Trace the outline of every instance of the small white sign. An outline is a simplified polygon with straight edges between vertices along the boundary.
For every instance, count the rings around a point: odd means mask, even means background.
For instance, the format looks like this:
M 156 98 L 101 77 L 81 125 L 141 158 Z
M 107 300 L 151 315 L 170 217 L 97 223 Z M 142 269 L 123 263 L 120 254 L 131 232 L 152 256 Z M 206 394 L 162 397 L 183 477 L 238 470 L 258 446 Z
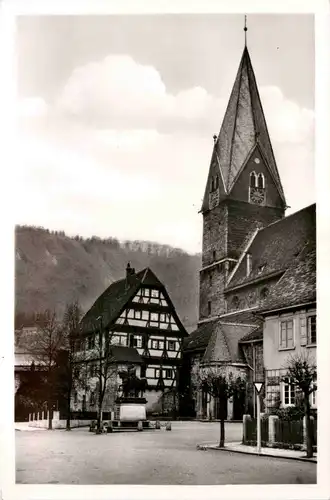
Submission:
M 261 390 L 263 385 L 263 382 L 254 382 L 254 385 L 256 389 L 257 393 L 260 393 Z

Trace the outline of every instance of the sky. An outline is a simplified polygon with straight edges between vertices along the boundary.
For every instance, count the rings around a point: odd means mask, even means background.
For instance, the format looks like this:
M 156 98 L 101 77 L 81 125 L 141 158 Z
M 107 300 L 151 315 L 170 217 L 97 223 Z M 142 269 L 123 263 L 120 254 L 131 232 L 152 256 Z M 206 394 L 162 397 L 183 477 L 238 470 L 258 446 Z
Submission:
M 110 237 L 156 241 L 182 248 L 191 253 L 202 251 L 202 217 L 199 213 L 208 173 L 214 134 L 218 134 L 244 46 L 244 15 L 204 14 L 176 15 L 31 16 L 18 18 L 16 34 L 18 145 L 15 152 L 18 177 L 17 194 L 21 202 L 16 207 L 16 223 L 36 225 L 62 230 L 71 235 Z M 314 158 L 314 20 L 312 15 L 259 15 L 248 15 L 247 42 L 261 97 L 271 139 L 290 213 L 315 202 Z

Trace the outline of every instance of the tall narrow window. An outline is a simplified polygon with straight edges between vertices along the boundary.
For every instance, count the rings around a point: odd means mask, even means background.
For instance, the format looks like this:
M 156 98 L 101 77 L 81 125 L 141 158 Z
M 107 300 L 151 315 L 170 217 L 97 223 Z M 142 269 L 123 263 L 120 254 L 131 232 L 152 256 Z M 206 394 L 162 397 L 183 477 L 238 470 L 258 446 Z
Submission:
M 308 343 L 309 345 L 316 344 L 316 315 L 314 315 L 308 317 Z
M 216 252 L 217 251 L 213 250 L 212 254 L 213 260 L 214 263 L 216 260 Z
M 293 383 L 292 384 L 289 378 L 286 378 L 284 382 L 284 405 L 290 405 L 290 406 L 295 404 L 295 387 Z
M 219 179 L 217 174 L 215 177 L 215 189 L 218 189 L 219 185 Z
M 250 187 L 257 187 L 257 177 L 254 171 L 252 173 L 251 171 L 250 178 Z
M 251 254 L 247 254 L 246 257 L 246 273 L 248 277 L 251 273 L 252 269 L 252 258 Z
M 259 173 L 258 176 L 258 186 L 256 187 L 261 188 L 265 188 L 265 179 L 263 174 L 261 173 Z
M 211 315 L 211 301 L 208 301 L 208 315 Z
M 280 349 L 290 349 L 294 348 L 293 335 L 293 320 L 284 320 L 286 321 L 281 321 L 280 326 Z

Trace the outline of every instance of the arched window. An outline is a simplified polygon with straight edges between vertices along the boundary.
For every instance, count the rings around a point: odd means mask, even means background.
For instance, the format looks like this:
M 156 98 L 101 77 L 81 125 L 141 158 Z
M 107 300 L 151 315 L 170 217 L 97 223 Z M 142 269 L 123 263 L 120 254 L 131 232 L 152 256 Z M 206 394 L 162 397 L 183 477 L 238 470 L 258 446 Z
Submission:
M 239 300 L 238 296 L 234 296 L 232 300 L 232 308 L 234 309 L 238 309 L 239 307 Z
M 265 179 L 263 174 L 259 172 L 257 182 L 257 187 L 260 188 L 265 188 Z
M 251 172 L 250 177 L 250 187 L 256 187 L 257 185 L 257 177 L 255 172 L 253 172 L 255 171 Z

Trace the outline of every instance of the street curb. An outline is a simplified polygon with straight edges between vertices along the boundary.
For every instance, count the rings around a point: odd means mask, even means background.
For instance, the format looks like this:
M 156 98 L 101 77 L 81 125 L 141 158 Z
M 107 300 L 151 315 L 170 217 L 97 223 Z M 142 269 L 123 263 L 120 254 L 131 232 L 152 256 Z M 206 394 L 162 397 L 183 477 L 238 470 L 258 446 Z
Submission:
M 221 448 L 214 446 L 201 445 L 197 445 L 196 449 L 205 451 L 209 449 L 212 450 L 220 451 L 224 451 L 243 454 L 248 455 L 252 455 L 262 457 L 266 457 L 286 459 L 299 461 L 312 463 L 317 464 L 317 459 L 313 459 L 302 457 L 297 457 L 281 455 L 257 453 L 234 449 L 226 447 L 225 448 Z

